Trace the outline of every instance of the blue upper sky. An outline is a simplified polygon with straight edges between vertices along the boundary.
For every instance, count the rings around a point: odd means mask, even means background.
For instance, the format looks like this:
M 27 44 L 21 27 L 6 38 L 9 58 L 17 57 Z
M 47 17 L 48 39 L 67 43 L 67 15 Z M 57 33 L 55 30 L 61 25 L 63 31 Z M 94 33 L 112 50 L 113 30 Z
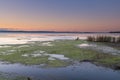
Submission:
M 14 27 L 21 29 L 26 26 L 26 29 L 31 29 L 50 30 L 59 30 L 82 31 L 105 31 L 116 30 L 120 29 L 119 24 L 120 26 L 120 0 L 0 0 L 0 18 L 1 16 L 0 22 L 1 20 L 0 26 L 4 28 L 5 27 L 12 28 L 16 28 Z M 88 29 L 86 28 L 90 28 L 90 30 Z M 14 19 L 13 20 L 13 21 L 10 20 Z M 5 24 L 6 21 L 6 26 Z M 102 28 L 97 28 L 100 27 Z

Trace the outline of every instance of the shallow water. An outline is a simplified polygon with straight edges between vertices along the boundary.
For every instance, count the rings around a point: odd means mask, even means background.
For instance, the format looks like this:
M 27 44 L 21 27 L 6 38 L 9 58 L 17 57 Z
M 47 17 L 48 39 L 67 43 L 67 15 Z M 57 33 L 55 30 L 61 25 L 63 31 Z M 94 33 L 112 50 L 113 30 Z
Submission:
M 77 39 L 75 38 L 79 37 L 79 39 L 86 39 L 88 35 L 89 36 L 92 36 L 103 35 L 118 36 L 120 35 L 120 34 L 116 34 L 104 33 L 98 33 L 94 34 L 96 33 L 86 34 L 84 34 L 80 33 L 82 34 L 68 33 L 0 33 L 0 45 L 11 44 L 25 44 L 31 41 L 51 41 L 61 39 Z
M 20 56 L 27 57 L 31 57 L 29 56 L 33 57 L 37 57 L 44 56 L 42 57 L 49 56 L 48 59 L 49 60 L 57 60 L 55 59 L 62 60 L 69 60 L 69 58 L 64 56 L 65 55 L 59 54 L 51 54 L 47 53 L 44 51 L 37 51 L 33 52 L 33 54 L 24 54 Z
M 105 53 L 115 55 L 120 55 L 120 50 L 118 50 L 109 46 L 103 45 L 99 45 L 91 43 L 87 44 L 89 43 L 84 43 L 79 45 L 78 46 L 78 47 L 86 49 L 91 49 L 96 51 Z
M 120 71 L 115 71 L 111 69 L 106 68 L 97 66 L 93 64 L 86 62 L 82 62 L 84 63 L 80 63 L 65 67 L 57 68 L 41 68 L 37 66 L 26 66 L 19 64 L 4 64 L 0 63 L 0 72 L 10 73 L 26 76 L 30 77 L 34 80 L 120 80 Z
M 0 63 L 0 72 L 3 72 L 13 74 L 18 74 L 18 75 L 31 77 L 34 80 L 120 80 L 120 71 L 114 71 L 114 70 L 102 67 L 86 62 L 87 63 L 77 63 L 73 65 L 65 67 L 53 68 L 43 68 L 39 66 L 27 66 L 19 64 L 6 64 Z M 82 39 L 85 39 L 87 36 L 92 35 L 104 35 L 102 34 L 62 34 L 52 34 L 54 33 L 48 34 L 10 34 L 6 33 L 2 34 L 0 32 L 0 45 L 11 44 L 24 44 L 30 41 L 50 41 L 60 39 L 74 39 L 79 36 L 81 40 Z M 120 34 L 104 34 L 107 35 L 117 36 Z M 53 54 L 53 56 L 51 60 L 53 60 L 56 55 L 54 56 Z M 44 46 L 49 46 L 47 45 L 49 44 L 44 44 Z M 27 45 L 25 45 L 20 46 L 23 47 Z M 86 46 L 88 45 L 84 45 L 82 46 Z M 61 56 L 62 58 L 65 56 Z M 50 46 L 52 46 L 52 45 L 48 45 Z M 58 57 L 58 54 L 57 56 Z

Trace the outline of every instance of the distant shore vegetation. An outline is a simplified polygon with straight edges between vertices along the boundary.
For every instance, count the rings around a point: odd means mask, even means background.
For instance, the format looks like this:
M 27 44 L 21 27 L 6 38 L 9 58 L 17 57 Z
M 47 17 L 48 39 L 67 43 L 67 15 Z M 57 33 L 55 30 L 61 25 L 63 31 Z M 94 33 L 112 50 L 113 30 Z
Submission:
M 103 42 L 116 43 L 120 43 L 120 36 L 116 37 L 117 36 L 107 36 L 101 35 L 103 36 L 89 36 L 87 37 L 87 41 L 98 42 Z

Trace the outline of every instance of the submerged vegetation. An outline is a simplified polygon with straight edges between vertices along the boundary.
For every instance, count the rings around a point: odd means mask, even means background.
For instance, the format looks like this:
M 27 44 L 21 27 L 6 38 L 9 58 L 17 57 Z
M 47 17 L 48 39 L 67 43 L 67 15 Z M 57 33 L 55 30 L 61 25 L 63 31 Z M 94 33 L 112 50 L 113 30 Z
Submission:
M 48 42 L 53 45 L 50 46 L 46 45 L 41 45 L 44 43 L 49 43 L 47 42 L 37 42 L 21 45 L 9 45 L 12 47 L 0 48 L 0 60 L 3 61 L 7 61 L 13 63 L 19 63 L 27 65 L 41 65 L 41 64 L 45 67 L 57 67 L 66 66 L 70 64 L 74 63 L 74 61 L 82 62 L 83 61 L 89 61 L 96 64 L 101 64 L 105 66 L 107 66 L 113 68 L 119 68 L 120 64 L 120 56 L 117 55 L 107 54 L 104 53 L 99 51 L 89 49 L 85 49 L 78 47 L 79 44 L 88 43 L 88 42 L 80 40 L 58 40 L 54 41 Z M 52 57 L 49 55 L 53 54 L 53 56 Z M 65 55 L 64 56 L 59 56 L 59 55 Z M 58 58 L 61 57 L 62 57 L 62 59 Z

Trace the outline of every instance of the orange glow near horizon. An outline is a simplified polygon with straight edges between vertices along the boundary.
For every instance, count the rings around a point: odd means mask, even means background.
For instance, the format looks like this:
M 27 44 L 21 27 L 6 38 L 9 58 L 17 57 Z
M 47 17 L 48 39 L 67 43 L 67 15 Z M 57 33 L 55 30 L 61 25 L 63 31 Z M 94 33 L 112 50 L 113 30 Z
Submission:
M 84 2 L 83 0 L 78 0 L 74 1 L 74 0 L 69 2 L 69 0 L 60 0 L 60 3 L 59 0 L 51 0 L 49 3 L 49 0 L 31 0 L 30 2 L 28 1 L 22 0 L 16 1 L 18 0 L 6 0 L 8 1 L 2 0 L 4 1 L 0 1 L 0 28 L 6 28 L 16 30 L 32 30 L 51 31 L 82 31 L 80 32 L 89 31 L 95 32 L 110 31 L 120 31 L 120 18 L 119 4 L 120 3 L 115 1 L 115 4 L 112 4 L 114 1 L 111 3 L 110 1 L 110 4 L 107 2 L 101 1 L 100 3 L 99 1 L 95 2 L 96 1 L 91 2 L 90 0 Z M 88 4 L 85 4 L 89 2 L 89 6 Z M 93 6 L 93 3 L 95 4 L 97 4 Z M 97 5 L 98 3 L 100 5 Z M 104 4 L 102 3 L 104 2 Z
M 50 21 L 41 21 L 43 20 L 39 21 L 41 20 L 35 21 L 37 20 L 33 21 L 35 20 L 24 21 L 24 18 L 22 21 L 14 19 L 12 21 L 8 20 L 1 20 L 0 18 L 0 26 L 1 26 L 0 28 L 6 28 L 16 30 L 39 30 L 43 31 L 41 30 L 45 31 L 43 30 L 50 31 L 107 31 L 119 29 L 119 27 L 120 23 L 114 19 L 113 21 L 113 19 L 109 20 L 83 20 L 83 19 L 81 20 L 77 19 L 79 20 L 73 19 L 75 20 L 67 20 L 67 21 L 63 19 L 63 22 L 62 20 L 60 21 L 61 20 L 52 21 L 48 22 Z

